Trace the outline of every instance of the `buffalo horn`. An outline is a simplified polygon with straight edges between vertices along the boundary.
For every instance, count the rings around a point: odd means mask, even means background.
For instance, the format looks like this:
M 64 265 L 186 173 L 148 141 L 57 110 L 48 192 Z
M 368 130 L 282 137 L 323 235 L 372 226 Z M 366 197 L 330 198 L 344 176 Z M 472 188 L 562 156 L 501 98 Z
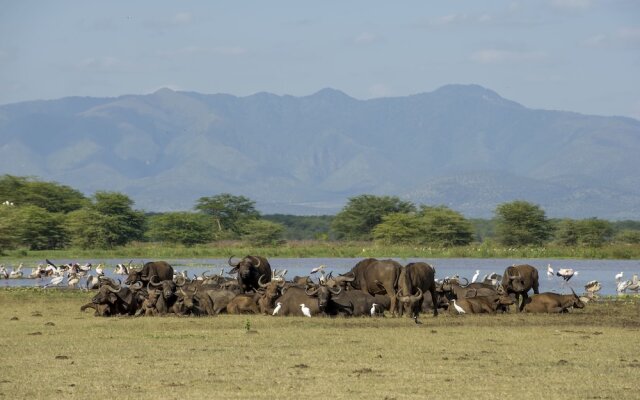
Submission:
M 176 279 L 176 283 L 175 281 L 176 286 L 181 287 L 186 283 L 186 279 L 185 277 L 180 275 Z
M 340 287 L 328 287 L 328 289 L 332 294 L 337 295 L 342 291 L 342 288 Z
M 310 287 L 308 287 L 305 289 L 305 293 L 309 296 L 313 296 L 318 292 L 318 288 L 314 288 L 313 290 L 309 291 Z
M 153 275 L 149 281 L 149 283 L 153 286 L 158 287 L 156 286 L 161 286 L 161 284 L 162 284 L 157 275 Z M 156 278 L 158 279 L 158 283 L 154 282 L 154 278 Z
M 255 260 L 254 263 L 254 267 L 256 267 L 256 268 L 260 266 L 261 262 L 259 258 L 254 256 L 248 256 L 252 259 Z
M 263 274 L 261 275 L 260 276 L 258 282 L 260 287 L 264 287 L 263 288 L 268 286 L 268 283 L 262 283 L 262 277 L 263 279 L 265 275 Z
M 461 284 L 462 287 L 464 287 L 468 286 L 469 282 L 467 278 L 465 277 L 460 278 L 463 279 L 464 279 L 466 283 L 465 284 Z
M 143 283 L 140 281 L 138 281 L 131 285 L 130 288 L 133 290 L 139 290 L 143 287 Z
M 233 267 L 237 267 L 239 263 L 240 262 L 233 263 L 232 260 L 234 257 L 233 255 L 229 258 L 228 263 L 229 265 Z

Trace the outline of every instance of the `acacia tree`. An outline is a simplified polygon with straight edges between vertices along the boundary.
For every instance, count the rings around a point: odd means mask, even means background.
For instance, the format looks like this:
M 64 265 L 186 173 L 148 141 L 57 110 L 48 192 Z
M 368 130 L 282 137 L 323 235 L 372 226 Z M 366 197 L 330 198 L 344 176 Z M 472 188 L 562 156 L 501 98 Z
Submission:
M 332 229 L 336 234 L 339 239 L 358 240 L 370 240 L 372 237 L 372 232 L 375 226 L 382 222 L 384 216 L 395 213 L 409 213 L 415 211 L 415 206 L 410 202 L 401 200 L 397 197 L 393 196 L 378 196 L 366 194 L 350 198 L 347 204 L 336 216 L 332 222 Z
M 183 212 L 169 212 L 152 216 L 148 220 L 148 229 L 147 234 L 151 240 L 173 243 L 180 243 L 189 246 L 200 243 L 206 243 L 212 239 L 212 228 L 211 219 L 201 213 Z
M 445 246 L 462 246 L 471 243 L 473 239 L 473 228 L 470 222 L 460 213 L 443 206 L 436 207 L 422 206 L 419 214 L 420 228 L 420 239 L 422 243 L 429 244 L 435 244 Z
M 285 229 L 282 224 L 265 220 L 252 220 L 243 225 L 243 230 L 242 239 L 248 242 L 250 245 L 255 246 L 279 245 L 285 242 L 283 236 Z
M 387 244 L 395 244 L 412 243 L 417 241 L 420 235 L 420 222 L 415 213 L 392 213 L 382 217 L 382 222 L 375 226 L 372 231 L 373 238 L 377 241 Z
M 210 197 L 202 197 L 198 199 L 195 208 L 197 210 L 213 217 L 214 225 L 218 233 L 229 232 L 238 237 L 242 232 L 242 225 L 249 221 L 260 218 L 260 213 L 256 210 L 254 201 L 244 196 L 237 196 L 225 193 Z
M 511 202 L 505 203 L 498 205 L 495 211 L 497 238 L 503 244 L 509 246 L 534 245 L 541 245 L 551 236 L 552 228 L 550 221 L 546 217 L 544 210 L 537 205 L 521 200 Z

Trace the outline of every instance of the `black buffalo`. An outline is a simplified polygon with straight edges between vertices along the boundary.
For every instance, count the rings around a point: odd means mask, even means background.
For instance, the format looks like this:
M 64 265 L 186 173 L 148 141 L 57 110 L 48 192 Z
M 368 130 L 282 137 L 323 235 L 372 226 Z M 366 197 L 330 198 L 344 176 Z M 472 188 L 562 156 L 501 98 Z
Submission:
M 398 313 L 402 316 L 404 305 L 409 308 L 411 317 L 417 317 L 422 307 L 424 299 L 423 293 L 431 293 L 432 303 L 437 304 L 437 298 L 435 280 L 435 269 L 427 263 L 420 262 L 410 263 L 402 269 L 398 282 Z M 433 315 L 438 316 L 438 308 L 433 306 Z
M 260 283 L 259 281 L 261 277 L 267 282 L 271 281 L 272 273 L 270 265 L 266 258 L 259 256 L 253 256 L 249 255 L 236 262 L 232 262 L 233 255 L 228 261 L 229 265 L 233 267 L 229 274 L 237 273 L 237 278 L 238 284 L 244 293 L 256 291 L 260 288 Z
M 173 280 L 174 271 L 171 265 L 164 261 L 146 262 L 140 270 L 129 269 L 129 274 L 125 283 L 130 284 L 140 281 L 145 285 L 155 276 L 160 281 L 169 280 Z
M 353 287 L 371 295 L 384 294 L 388 295 L 390 300 L 390 310 L 394 316 L 397 311 L 397 294 L 398 282 L 402 268 L 398 262 L 391 260 L 379 260 L 372 258 L 367 258 L 359 262 L 353 267 L 351 271 L 341 276 L 351 277 L 354 279 L 349 283 Z
M 535 267 L 525 264 L 523 265 L 514 265 L 506 268 L 502 280 L 502 287 L 507 294 L 515 294 L 516 298 L 516 305 L 519 305 L 518 311 L 522 311 L 528 299 L 528 291 L 533 289 L 535 295 L 539 293 L 539 280 L 538 271 Z

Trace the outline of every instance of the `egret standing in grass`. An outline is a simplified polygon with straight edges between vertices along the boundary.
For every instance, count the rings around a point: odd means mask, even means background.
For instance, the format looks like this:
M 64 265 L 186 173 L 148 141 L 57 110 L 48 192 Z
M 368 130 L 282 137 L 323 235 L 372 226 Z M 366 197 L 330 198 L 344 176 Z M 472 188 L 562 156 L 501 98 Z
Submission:
M 370 314 L 372 317 L 375 316 L 376 312 L 376 308 L 377 304 L 375 303 L 373 303 L 371 308 L 370 310 Z
M 282 304 L 283 303 L 277 302 L 273 312 L 272 314 L 273 316 L 277 315 L 281 308 Z
M 479 276 L 480 272 L 480 270 L 476 270 L 476 271 L 472 278 L 471 283 L 475 283 Z
M 457 304 L 455 299 L 452 300 L 454 307 L 458 313 L 459 314 L 464 314 L 466 313 L 464 309 L 460 306 Z
M 307 317 L 312 317 L 310 309 L 304 304 L 300 304 L 301 309 L 303 314 Z

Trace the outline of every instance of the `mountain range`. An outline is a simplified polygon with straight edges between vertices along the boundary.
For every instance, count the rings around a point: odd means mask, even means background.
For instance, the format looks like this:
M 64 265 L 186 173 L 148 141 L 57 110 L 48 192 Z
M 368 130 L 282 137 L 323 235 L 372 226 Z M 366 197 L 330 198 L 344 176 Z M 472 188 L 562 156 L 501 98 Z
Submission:
M 54 100 L 22 102 L 0 106 L 0 172 L 67 184 L 88 194 L 101 190 L 123 191 L 135 201 L 135 207 L 149 211 L 190 210 L 199 197 L 225 193 L 249 196 L 263 213 L 330 214 L 340 210 L 348 198 L 359 194 L 394 195 L 417 204 L 445 205 L 470 217 L 491 217 L 497 204 L 522 199 L 540 205 L 550 217 L 625 219 L 640 219 L 640 121 L 629 118 L 586 115 L 570 112 L 530 109 L 478 85 L 448 85 L 428 93 L 400 97 L 359 100 L 331 88 L 304 97 L 259 93 L 244 97 L 221 94 L 203 94 L 162 89 L 148 95 L 126 95 L 114 98 L 71 97 Z

